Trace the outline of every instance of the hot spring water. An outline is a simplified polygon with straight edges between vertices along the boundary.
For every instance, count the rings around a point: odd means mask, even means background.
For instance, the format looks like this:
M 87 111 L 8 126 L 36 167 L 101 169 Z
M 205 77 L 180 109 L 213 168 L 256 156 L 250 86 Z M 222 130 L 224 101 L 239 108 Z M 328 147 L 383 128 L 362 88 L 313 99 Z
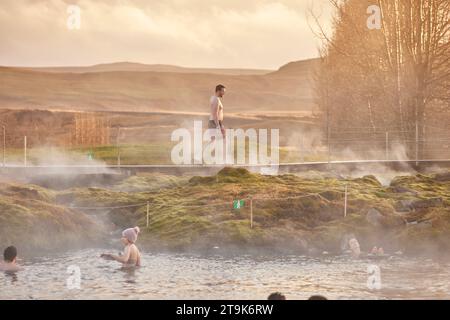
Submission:
M 271 292 L 280 291 L 289 299 L 305 299 L 314 294 L 322 294 L 332 299 L 400 299 L 429 298 L 446 299 L 450 298 L 450 263 L 423 259 L 415 259 L 404 257 L 396 257 L 379 261 L 365 260 L 353 260 L 347 257 L 310 258 L 301 256 L 223 256 L 219 254 L 208 256 L 143 252 L 143 266 L 133 271 L 122 271 L 118 263 L 103 260 L 99 258 L 100 253 L 112 250 L 90 249 L 23 260 L 24 269 L 15 275 L 0 273 L 0 299 L 266 299 Z M 374 280 L 374 275 L 373 270 L 379 270 L 379 277 Z M 73 280 L 79 270 L 79 282 Z M 375 284 L 381 284 L 379 290 Z

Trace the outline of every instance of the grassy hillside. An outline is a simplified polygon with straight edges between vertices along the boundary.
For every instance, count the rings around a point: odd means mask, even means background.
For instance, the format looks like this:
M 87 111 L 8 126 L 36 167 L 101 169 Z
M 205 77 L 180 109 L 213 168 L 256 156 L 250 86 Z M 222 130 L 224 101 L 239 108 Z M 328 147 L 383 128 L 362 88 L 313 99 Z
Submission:
M 300 69 L 294 68 L 291 73 L 285 71 L 291 69 L 289 65 L 276 72 L 263 75 L 242 75 L 203 73 L 139 71 L 121 71 L 78 73 L 47 72 L 14 68 L 0 67 L 0 78 L 2 82 L 0 89 L 0 108 L 81 110 L 98 111 L 123 111 L 208 112 L 208 101 L 218 83 L 224 83 L 228 89 L 225 104 L 227 112 L 237 112 L 250 113 L 270 111 L 308 111 L 313 108 L 312 79 L 309 70 L 316 67 L 314 62 L 304 62 L 305 68 Z
M 407 253 L 434 254 L 448 253 L 450 248 L 450 174 L 421 175 L 398 177 L 393 180 L 390 186 L 382 186 L 373 175 L 355 179 L 345 179 L 312 172 L 307 175 L 264 176 L 250 173 L 246 170 L 225 168 L 216 175 L 208 177 L 173 177 L 161 175 L 147 175 L 130 177 L 106 188 L 86 188 L 80 187 L 52 191 L 31 186 L 22 186 L 20 190 L 37 189 L 29 193 L 12 193 L 7 187 L 3 193 L 9 199 L 1 212 L 3 232 L 1 244 L 12 235 L 25 238 L 37 232 L 36 227 L 28 223 L 29 219 L 56 219 L 42 209 L 37 210 L 32 199 L 36 198 L 41 207 L 60 208 L 62 216 L 72 217 L 74 210 L 84 222 L 84 209 L 66 209 L 70 207 L 103 207 L 118 206 L 122 208 L 108 210 L 109 219 L 119 229 L 135 225 L 141 226 L 140 246 L 156 249 L 185 250 L 210 250 L 214 248 L 248 250 L 263 250 L 309 254 L 319 254 L 323 252 L 340 253 L 345 236 L 354 234 L 361 243 L 362 250 L 367 252 L 374 246 L 382 246 L 389 252 L 403 251 Z M 85 230 L 73 229 L 71 222 L 66 225 L 53 223 L 50 228 L 77 230 L 84 236 Z M 345 184 L 348 188 L 348 215 L 344 216 L 344 194 Z M 245 199 L 244 207 L 238 210 L 233 209 L 232 202 L 238 199 Z M 150 205 L 149 228 L 146 228 L 146 202 Z M 252 197 L 253 229 L 250 224 L 250 197 Z M 28 231 L 24 235 L 23 220 L 27 223 Z M 139 206 L 128 208 L 121 207 L 134 204 Z M 11 199 L 16 194 L 17 200 Z

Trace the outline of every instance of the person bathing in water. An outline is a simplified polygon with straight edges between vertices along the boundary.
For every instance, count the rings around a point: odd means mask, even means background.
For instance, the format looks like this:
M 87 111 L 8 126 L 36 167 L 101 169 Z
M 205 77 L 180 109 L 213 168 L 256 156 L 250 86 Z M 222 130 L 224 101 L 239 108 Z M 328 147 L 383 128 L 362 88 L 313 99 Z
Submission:
M 7 272 L 15 272 L 20 270 L 20 267 L 16 264 L 17 258 L 17 250 L 14 246 L 10 246 L 4 250 L 4 255 L 3 253 L 4 261 L 0 263 L 0 271 Z
M 124 246 L 124 251 L 122 255 L 102 254 L 101 257 L 108 260 L 114 260 L 122 263 L 124 267 L 141 267 L 141 255 L 139 250 L 136 245 L 137 238 L 140 231 L 139 227 L 135 227 L 133 228 L 129 228 L 123 231 L 121 241 Z

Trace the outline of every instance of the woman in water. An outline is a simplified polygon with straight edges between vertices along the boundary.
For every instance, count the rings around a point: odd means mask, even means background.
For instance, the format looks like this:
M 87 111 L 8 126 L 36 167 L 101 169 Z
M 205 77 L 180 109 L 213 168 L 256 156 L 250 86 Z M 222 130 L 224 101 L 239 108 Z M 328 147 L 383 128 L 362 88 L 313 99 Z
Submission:
M 124 251 L 122 255 L 102 254 L 101 257 L 110 260 L 114 260 L 122 263 L 124 267 L 140 267 L 141 263 L 141 255 L 139 250 L 135 244 L 137 240 L 138 235 L 140 231 L 139 227 L 133 227 L 135 228 L 130 228 L 123 231 L 121 241 L 124 246 Z

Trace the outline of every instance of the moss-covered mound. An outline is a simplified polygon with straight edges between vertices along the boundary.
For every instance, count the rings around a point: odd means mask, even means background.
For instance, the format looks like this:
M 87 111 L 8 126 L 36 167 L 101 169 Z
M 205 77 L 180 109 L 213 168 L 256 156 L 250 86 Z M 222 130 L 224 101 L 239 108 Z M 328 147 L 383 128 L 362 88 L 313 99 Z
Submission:
M 268 176 L 252 174 L 245 170 L 226 168 L 213 177 L 193 177 L 188 185 L 162 191 L 150 197 L 152 202 L 149 230 L 144 229 L 147 242 L 183 248 L 200 245 L 234 246 L 242 248 L 255 247 L 265 247 L 300 252 L 319 252 L 323 251 L 340 252 L 343 245 L 342 241 L 350 234 L 354 234 L 360 241 L 363 250 L 369 250 L 374 246 L 382 246 L 391 251 L 423 252 L 425 248 L 442 251 L 450 250 L 450 229 L 447 224 L 450 189 L 449 182 L 422 175 L 395 178 L 391 186 L 385 187 L 373 176 L 351 179 L 339 179 L 327 177 L 304 178 L 296 175 Z M 245 206 L 238 210 L 232 210 L 232 201 L 246 198 Z M 250 205 L 249 198 L 253 198 L 253 229 L 250 225 Z M 398 203 L 413 203 L 407 210 L 399 210 Z M 138 210 L 142 216 L 140 223 L 145 224 L 145 207 Z M 345 209 L 345 187 L 348 191 L 347 198 L 347 208 Z
M 284 251 L 299 253 L 341 252 L 345 244 L 343 240 L 353 233 L 359 241 L 363 250 L 368 251 L 374 246 L 383 246 L 385 250 L 393 252 L 399 250 L 411 253 L 450 252 L 450 181 L 445 174 L 396 177 L 389 186 L 383 186 L 373 175 L 349 180 L 338 176 L 319 174 L 268 176 L 253 174 L 244 169 L 225 168 L 216 175 L 207 177 L 170 177 L 149 175 L 142 177 L 132 177 L 106 189 L 96 188 L 76 188 L 52 192 L 36 187 L 34 191 L 21 191 L 25 198 L 62 210 L 69 219 L 88 219 L 83 213 L 92 212 L 79 207 L 105 207 L 110 220 L 118 229 L 136 225 L 141 226 L 140 246 L 147 247 L 186 250 L 202 248 L 226 247 L 243 249 L 266 249 L 277 252 Z M 11 200 L 18 191 L 10 186 L 1 191 Z M 15 199 L 13 205 L 24 205 L 23 211 L 34 210 L 33 201 L 20 204 Z M 234 209 L 232 203 L 237 200 L 243 200 L 242 207 Z M 27 219 L 26 214 L 16 215 L 19 222 Z M 7 208 L 9 216 L 17 209 L 11 205 Z M 43 206 L 38 217 L 45 216 Z M 19 224 L 8 224 L 19 230 Z M 57 219 L 52 216 L 49 220 Z
M 44 251 L 62 248 L 77 247 L 83 244 L 91 243 L 99 238 L 101 231 L 96 223 L 91 218 L 86 215 L 55 203 L 55 193 L 33 185 L 0 184 L 0 246 L 4 247 L 12 244 L 18 247 L 22 251 Z
M 136 175 L 132 176 L 124 180 L 120 183 L 113 186 L 114 190 L 129 192 L 134 192 L 153 191 L 162 189 L 167 188 L 172 188 L 186 183 L 190 179 L 187 177 L 178 177 L 170 175 L 161 174 L 155 173 L 150 174 L 142 173 L 144 174 Z

